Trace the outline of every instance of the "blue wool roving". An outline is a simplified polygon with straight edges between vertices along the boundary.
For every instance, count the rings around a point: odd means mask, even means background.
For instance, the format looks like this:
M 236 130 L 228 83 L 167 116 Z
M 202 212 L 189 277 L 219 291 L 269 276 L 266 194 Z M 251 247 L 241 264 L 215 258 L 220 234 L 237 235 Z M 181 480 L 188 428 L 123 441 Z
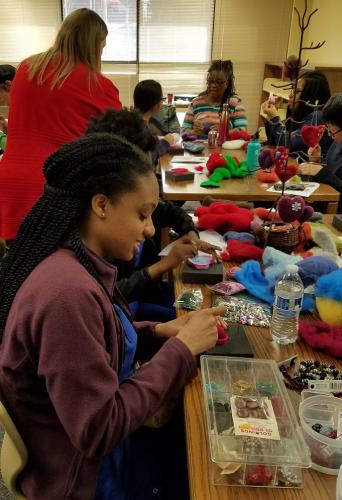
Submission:
M 312 283 L 316 283 L 319 278 L 323 276 L 327 275 L 338 269 L 337 264 L 331 258 L 324 256 L 314 256 L 304 259 L 297 263 L 299 270 L 299 274 L 302 280 L 305 288 Z M 339 285 L 341 289 L 342 280 Z
M 238 240 L 242 242 L 250 241 L 253 244 L 255 244 L 256 240 L 255 236 L 250 233 L 246 232 L 229 231 L 225 233 L 224 232 L 223 238 L 224 236 L 225 241 L 232 240 Z
M 268 281 L 262 273 L 259 261 L 251 260 L 247 260 L 242 266 L 241 270 L 234 274 L 234 278 L 238 281 L 243 284 L 249 293 L 269 303 L 273 303 L 274 296 L 272 287 Z
M 299 256 L 288 255 L 272 247 L 266 247 L 264 251 L 262 260 L 265 266 L 264 273 L 266 277 L 270 283 L 274 283 L 285 271 L 288 264 L 297 264 L 303 258 Z
M 342 268 L 340 268 L 330 273 L 320 277 L 317 281 L 316 286 L 316 296 L 322 296 L 339 301 L 342 301 Z
M 234 275 L 234 279 L 243 284 L 249 293 L 273 305 L 274 297 L 274 284 L 270 283 L 262 273 L 260 263 L 254 260 L 247 260 L 242 266 L 241 270 L 236 272 Z M 314 309 L 314 301 L 312 295 L 304 295 L 302 310 L 310 310 Z

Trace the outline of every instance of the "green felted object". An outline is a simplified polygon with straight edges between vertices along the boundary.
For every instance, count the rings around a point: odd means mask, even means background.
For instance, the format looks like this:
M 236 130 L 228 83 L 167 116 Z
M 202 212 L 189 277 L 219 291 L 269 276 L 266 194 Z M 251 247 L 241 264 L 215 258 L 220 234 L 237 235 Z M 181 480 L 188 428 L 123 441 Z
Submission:
M 226 166 L 229 170 L 232 178 L 240 178 L 245 176 L 248 174 L 248 170 L 246 161 L 245 161 L 238 163 L 231 155 L 223 153 L 222 155 L 227 161 Z
M 247 174 L 248 176 L 249 170 L 246 161 L 242 161 L 239 166 L 238 169 L 236 176 L 241 178 L 246 176 Z
M 227 168 L 223 167 L 219 167 L 214 170 L 212 174 L 210 174 L 209 178 L 207 181 L 203 181 L 200 185 L 202 187 L 220 187 L 220 181 L 224 179 L 229 179 L 231 176 L 230 172 Z

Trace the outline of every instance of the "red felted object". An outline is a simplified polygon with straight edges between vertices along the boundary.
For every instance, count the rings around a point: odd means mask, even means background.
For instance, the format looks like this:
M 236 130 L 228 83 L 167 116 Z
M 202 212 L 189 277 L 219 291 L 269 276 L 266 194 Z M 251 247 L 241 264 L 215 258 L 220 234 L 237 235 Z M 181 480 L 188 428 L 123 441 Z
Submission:
M 213 213 L 225 213 L 229 212 L 230 213 L 241 213 L 241 210 L 247 210 L 249 213 L 249 210 L 239 207 L 233 203 L 228 201 L 226 202 L 215 202 L 210 205 L 210 211 Z
M 204 170 L 204 166 L 200 165 L 199 166 L 195 166 L 194 168 L 196 171 L 201 172 Z
M 241 139 L 246 141 L 250 141 L 251 136 L 248 133 L 248 132 L 242 130 L 240 131 L 235 131 L 229 132 L 228 140 L 234 140 Z
M 187 168 L 183 167 L 174 167 L 169 170 L 169 171 L 175 174 L 180 174 L 187 173 L 190 171 Z
M 274 183 L 278 182 L 279 179 L 276 173 L 274 168 L 270 170 L 258 170 L 256 176 L 259 181 L 265 183 Z
M 286 167 L 286 163 L 280 163 L 275 165 L 275 172 L 279 178 L 282 182 L 285 182 L 295 175 L 297 174 L 298 168 L 295 164 L 288 164 Z
M 288 157 L 288 153 L 289 153 L 288 149 L 282 146 L 278 146 L 275 150 L 274 158 L 275 170 L 277 175 L 282 182 L 285 182 L 296 174 L 299 168 L 294 164 L 287 164 Z
M 216 168 L 221 166 L 221 167 L 226 165 L 227 160 L 217 152 L 213 152 L 209 157 L 207 161 L 206 166 L 207 168 L 209 173 L 213 172 Z
M 204 229 L 208 229 L 221 230 L 225 232 L 230 231 L 239 231 L 241 232 L 250 230 L 250 224 L 252 220 L 251 214 L 227 213 L 210 213 L 206 214 L 199 218 L 198 222 L 198 226 Z M 250 211 L 244 209 L 248 212 Z
M 228 335 L 226 331 L 223 326 L 219 325 L 220 326 L 217 326 L 218 335 L 218 339 L 217 340 L 216 345 L 224 345 L 228 340 Z
M 301 135 L 303 139 L 303 140 L 307 146 L 313 148 L 318 145 L 321 139 L 325 129 L 324 125 L 320 125 L 316 126 L 303 126 L 301 129 Z
M 231 260 L 230 254 L 229 254 L 227 250 L 224 250 L 220 252 L 220 256 L 224 262 L 227 262 Z
M 204 207 L 203 206 L 199 207 L 195 210 L 195 214 L 198 218 L 198 226 L 204 229 L 211 229 L 227 231 L 232 230 L 243 232 L 244 231 L 248 231 L 253 218 L 251 211 L 245 208 L 241 208 L 234 204 L 229 202 L 216 202 Z
M 342 327 L 338 326 L 332 327 L 321 321 L 315 321 L 310 323 L 305 321 L 300 321 L 299 326 L 299 336 L 303 338 L 307 344 L 311 346 L 312 348 L 322 350 L 334 357 L 342 357 Z
M 227 248 L 230 255 L 231 259 L 237 262 L 243 262 L 250 259 L 261 260 L 263 253 L 263 249 L 254 245 L 250 241 L 243 242 L 236 240 L 227 240 Z

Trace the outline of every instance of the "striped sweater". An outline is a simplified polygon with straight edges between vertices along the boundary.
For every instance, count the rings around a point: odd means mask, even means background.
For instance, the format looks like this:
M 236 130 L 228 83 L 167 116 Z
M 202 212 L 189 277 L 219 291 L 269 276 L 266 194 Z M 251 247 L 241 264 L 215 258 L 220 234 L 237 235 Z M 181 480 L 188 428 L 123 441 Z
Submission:
M 207 126 L 208 128 L 215 125 L 219 126 L 220 118 L 220 106 L 215 106 L 207 103 L 205 96 L 199 96 L 194 98 L 188 108 L 183 123 L 182 130 L 185 131 L 193 128 L 194 123 L 201 123 L 203 127 Z M 235 95 L 228 99 L 229 121 L 229 130 L 247 130 L 247 121 L 245 109 L 239 96 Z

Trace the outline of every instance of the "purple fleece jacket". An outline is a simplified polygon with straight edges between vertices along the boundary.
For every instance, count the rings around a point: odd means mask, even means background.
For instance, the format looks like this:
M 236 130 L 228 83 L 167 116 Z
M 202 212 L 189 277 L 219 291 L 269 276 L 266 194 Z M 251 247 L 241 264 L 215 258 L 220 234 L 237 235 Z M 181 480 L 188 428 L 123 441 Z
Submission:
M 20 288 L 15 298 L 7 321 L 0 353 L 0 396 L 12 417 L 28 449 L 29 459 L 20 481 L 23 492 L 29 500 L 70 499 L 90 500 L 94 498 L 99 461 L 136 429 L 174 393 L 184 386 L 196 373 L 196 363 L 189 349 L 176 338 L 169 339 L 151 360 L 133 376 L 118 385 L 118 336 L 120 324 L 110 301 L 101 287 L 79 262 L 69 248 L 60 248 L 37 266 Z M 109 293 L 113 293 L 116 277 L 116 269 L 92 253 L 88 253 Z M 137 327 L 138 339 L 151 335 L 151 326 Z

